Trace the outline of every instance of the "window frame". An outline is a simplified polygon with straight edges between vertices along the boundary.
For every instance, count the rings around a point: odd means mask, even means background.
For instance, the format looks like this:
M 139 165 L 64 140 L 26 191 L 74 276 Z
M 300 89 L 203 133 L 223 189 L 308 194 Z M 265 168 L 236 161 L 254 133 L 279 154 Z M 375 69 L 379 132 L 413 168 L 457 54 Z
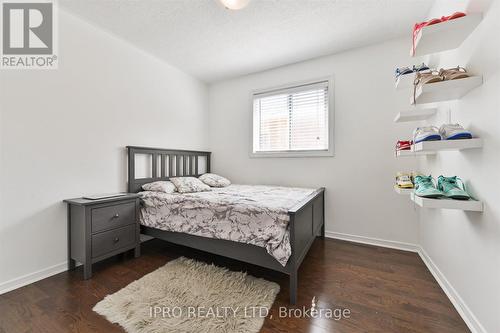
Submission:
M 252 158 L 260 158 L 264 157 L 281 158 L 310 157 L 334 157 L 334 122 L 334 106 L 335 102 L 334 95 L 334 79 L 332 75 L 327 77 L 323 77 L 290 83 L 263 89 L 254 90 L 250 92 L 249 105 L 250 103 L 250 121 L 249 146 L 249 156 Z M 328 146 L 328 150 L 313 150 L 291 151 L 280 151 L 258 152 L 254 152 L 254 96 L 257 94 L 266 94 L 275 91 L 294 88 L 305 85 L 311 85 L 322 81 L 328 82 Z

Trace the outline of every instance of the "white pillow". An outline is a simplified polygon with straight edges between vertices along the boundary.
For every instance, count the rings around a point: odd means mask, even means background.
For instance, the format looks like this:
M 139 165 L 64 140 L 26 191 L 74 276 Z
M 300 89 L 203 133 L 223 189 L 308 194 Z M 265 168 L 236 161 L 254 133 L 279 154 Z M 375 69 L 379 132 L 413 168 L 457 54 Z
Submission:
M 216 174 L 208 173 L 202 175 L 198 178 L 204 183 L 212 187 L 226 187 L 230 185 L 231 183 L 229 180 L 223 177 Z
M 151 191 L 169 193 L 173 193 L 177 190 L 175 186 L 172 182 L 168 181 L 157 181 L 155 182 L 149 183 L 142 185 L 142 188 L 146 191 Z
M 176 188 L 179 193 L 190 193 L 197 192 L 210 191 L 211 189 L 210 187 L 198 179 L 194 177 L 173 177 L 175 178 L 170 178 L 170 181 L 174 184 Z

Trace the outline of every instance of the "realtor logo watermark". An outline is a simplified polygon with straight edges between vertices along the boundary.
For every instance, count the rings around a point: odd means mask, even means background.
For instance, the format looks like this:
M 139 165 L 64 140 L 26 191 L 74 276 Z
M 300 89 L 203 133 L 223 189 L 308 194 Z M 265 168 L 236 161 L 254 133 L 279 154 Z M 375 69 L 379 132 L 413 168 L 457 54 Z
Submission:
M 5 69 L 56 69 L 58 64 L 57 49 L 57 29 L 56 4 L 54 0 L 30 0 L 26 1 L 12 0 L 1 0 L 1 6 L 2 30 L 1 55 L 0 68 Z

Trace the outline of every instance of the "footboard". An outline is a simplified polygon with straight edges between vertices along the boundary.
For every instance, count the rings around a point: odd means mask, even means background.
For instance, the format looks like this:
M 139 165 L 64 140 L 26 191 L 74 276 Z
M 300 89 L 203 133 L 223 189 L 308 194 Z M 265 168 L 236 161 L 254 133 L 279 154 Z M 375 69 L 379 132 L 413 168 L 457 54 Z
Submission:
M 319 188 L 310 195 L 304 200 L 288 211 L 290 218 L 289 224 L 290 228 L 290 241 L 292 250 L 292 254 L 290 260 L 290 302 L 294 305 L 296 301 L 297 285 L 297 272 L 299 267 L 316 237 L 318 236 L 325 237 L 325 231 L 324 196 L 325 188 Z

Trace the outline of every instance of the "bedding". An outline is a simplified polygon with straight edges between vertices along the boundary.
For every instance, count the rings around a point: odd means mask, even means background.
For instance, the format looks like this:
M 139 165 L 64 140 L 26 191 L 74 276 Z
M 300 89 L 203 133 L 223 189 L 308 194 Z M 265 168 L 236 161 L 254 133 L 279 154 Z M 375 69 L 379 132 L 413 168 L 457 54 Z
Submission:
M 175 177 L 169 179 L 174 185 L 179 193 L 189 193 L 198 192 L 209 191 L 212 189 L 207 185 L 197 178 L 193 177 Z
M 216 174 L 208 173 L 202 174 L 199 178 L 202 182 L 211 187 L 226 187 L 230 185 L 231 183 L 229 180 L 223 177 Z
M 176 187 L 175 186 L 172 182 L 168 181 L 157 181 L 155 182 L 149 183 L 142 185 L 142 189 L 146 191 L 154 191 L 159 192 L 172 193 L 176 191 Z
M 288 225 L 289 219 L 288 210 L 304 199 L 314 191 L 313 189 L 254 185 L 233 185 L 222 188 L 214 188 L 208 192 L 186 193 L 168 193 L 147 191 L 139 193 L 143 203 L 140 214 L 140 223 L 145 226 L 168 231 L 186 233 L 198 236 L 235 241 L 254 245 L 262 247 L 282 265 L 285 266 L 291 254 L 291 249 Z

